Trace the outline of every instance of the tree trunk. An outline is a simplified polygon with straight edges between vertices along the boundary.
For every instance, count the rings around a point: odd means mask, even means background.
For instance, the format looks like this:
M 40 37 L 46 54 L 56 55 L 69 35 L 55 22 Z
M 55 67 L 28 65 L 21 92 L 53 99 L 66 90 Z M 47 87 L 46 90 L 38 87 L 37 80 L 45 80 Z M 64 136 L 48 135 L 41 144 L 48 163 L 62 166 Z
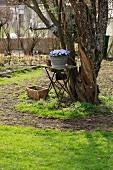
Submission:
M 75 12 L 75 18 L 77 26 L 78 34 L 78 40 L 80 57 L 81 65 L 80 71 L 76 77 L 75 87 L 77 96 L 77 100 L 81 102 L 85 102 L 98 103 L 99 88 L 97 84 L 96 78 L 97 78 L 101 63 L 103 55 L 105 36 L 107 24 L 108 7 L 107 0 L 98 0 L 98 5 L 96 2 L 92 1 L 89 2 L 89 7 L 84 1 L 80 2 L 72 0 L 70 0 Z M 98 12 L 98 19 L 96 19 L 97 13 Z M 98 6 L 98 11 L 97 9 L 95 10 L 97 6 Z
M 71 96 L 76 100 L 77 100 L 77 96 L 75 86 L 76 80 L 76 76 L 77 78 L 78 72 L 77 67 L 76 67 L 72 69 L 70 69 L 68 70 L 69 82 L 68 84 Z M 75 55 L 74 42 L 75 44 L 73 37 L 70 36 L 72 35 L 67 35 L 66 38 L 67 43 L 65 44 L 67 44 L 67 48 L 70 52 L 70 56 L 67 62 L 69 65 L 77 66 L 76 65 L 75 59 Z
M 98 87 L 96 81 L 95 74 L 93 68 L 93 66 L 91 62 L 87 56 L 87 53 L 83 50 L 81 45 L 79 43 L 79 48 L 81 64 L 81 68 L 79 74 L 76 79 L 76 83 L 75 85 L 77 96 L 77 100 L 82 101 L 80 102 L 85 102 L 85 101 L 93 103 L 96 103 L 97 101 L 99 92 Z

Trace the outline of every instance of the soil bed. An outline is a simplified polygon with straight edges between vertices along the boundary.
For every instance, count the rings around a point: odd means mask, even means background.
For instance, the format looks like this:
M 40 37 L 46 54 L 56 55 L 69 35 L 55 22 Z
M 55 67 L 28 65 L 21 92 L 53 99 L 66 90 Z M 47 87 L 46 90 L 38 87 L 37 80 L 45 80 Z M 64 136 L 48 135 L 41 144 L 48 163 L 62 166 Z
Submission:
M 12 84 L 10 85 L 0 86 L 0 109 L 1 107 L 0 113 L 1 121 L 3 124 L 12 125 L 16 125 L 31 126 L 44 129 L 47 128 L 57 128 L 62 130 L 66 130 L 70 129 L 75 130 L 86 130 L 97 129 L 101 129 L 103 128 L 107 130 L 111 130 L 113 127 L 113 112 L 111 113 L 107 113 L 101 114 L 103 113 L 97 113 L 87 118 L 77 118 L 73 120 L 68 119 L 64 120 L 61 120 L 54 118 L 41 117 L 34 114 L 25 113 L 17 112 L 14 107 L 18 102 L 17 97 L 21 94 L 25 87 L 19 87 L 18 84 Z M 113 96 L 113 62 L 111 61 L 107 61 L 103 60 L 102 65 L 98 78 L 98 83 L 101 91 L 100 95 L 107 96 Z M 45 84 L 48 80 L 44 78 L 44 74 L 42 79 L 41 77 L 40 79 L 41 80 L 37 82 L 37 85 Z M 32 81 L 33 80 L 25 81 L 27 86 L 31 85 Z

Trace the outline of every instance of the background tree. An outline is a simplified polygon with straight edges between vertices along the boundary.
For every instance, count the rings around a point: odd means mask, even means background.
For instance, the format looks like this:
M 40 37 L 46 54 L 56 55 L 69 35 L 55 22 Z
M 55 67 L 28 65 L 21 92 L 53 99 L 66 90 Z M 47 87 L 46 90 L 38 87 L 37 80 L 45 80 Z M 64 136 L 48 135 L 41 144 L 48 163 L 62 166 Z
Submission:
M 9 20 L 11 20 L 12 14 L 10 10 L 8 9 L 10 8 L 4 7 L 1 6 L 0 9 L 0 36 L 1 34 L 1 28 L 7 23 L 8 23 Z
M 26 23 L 28 23 L 24 26 L 25 19 L 23 19 L 20 23 L 19 29 L 18 29 L 15 31 L 18 37 L 19 45 L 20 45 L 22 50 L 23 50 L 25 55 L 33 55 L 33 51 L 37 43 L 40 41 L 41 37 L 44 37 L 44 32 L 42 31 L 37 31 L 28 29 L 30 28 L 30 18 L 28 17 L 26 17 Z M 26 44 L 25 42 L 26 40 Z
M 70 0 L 71 6 L 69 6 L 69 1 L 57 0 L 52 0 L 48 2 L 47 0 L 39 0 L 41 1 L 34 0 L 24 2 L 27 6 L 34 10 L 47 27 L 52 30 L 55 35 L 59 37 L 61 44 L 61 48 L 67 49 L 71 51 L 71 64 L 76 64 L 73 62 L 75 57 L 74 42 L 75 40 L 73 34 L 73 26 L 78 28 L 77 29 L 78 41 L 81 64 L 81 68 L 78 73 L 76 69 L 71 71 L 69 84 L 70 90 L 72 94 L 75 99 L 83 102 L 84 101 L 95 103 L 98 102 L 99 89 L 96 81 L 101 64 L 103 56 L 104 46 L 108 16 L 108 0 Z M 43 4 L 48 14 L 50 19 L 46 18 L 41 11 L 40 4 Z M 76 26 L 72 21 L 72 17 L 76 22 Z M 74 13 L 72 16 L 72 9 L 74 9 Z
M 11 21 L 12 17 L 12 12 L 9 7 L 6 6 L 4 7 L 1 6 L 0 9 L 0 34 L 2 38 L 2 34 L 4 31 L 7 39 L 7 43 L 6 41 L 5 46 L 7 53 L 10 53 L 10 45 L 11 47 L 10 39 L 11 41 L 9 30 L 9 21 Z
M 4 45 L 5 51 L 5 55 L 7 55 L 11 54 L 11 42 L 10 31 L 10 27 L 8 21 L 7 24 L 2 27 L 2 30 L 3 34 L 7 37 L 2 40 Z
M 32 35 L 28 37 L 30 38 L 28 38 L 25 39 L 24 37 L 22 39 L 22 36 L 19 40 L 21 47 L 24 52 L 25 55 L 33 55 L 33 51 L 37 43 L 40 41 L 41 37 L 45 36 L 44 35 L 44 32 L 43 31 L 39 31 L 39 32 L 33 30 L 30 34 Z M 27 31 L 29 31 L 29 27 L 28 29 L 26 29 L 24 33 L 23 34 L 23 35 L 26 34 Z M 26 40 L 27 39 L 27 43 L 25 45 L 24 40 L 24 39 Z
M 2 26 L 6 24 L 9 20 L 11 20 L 12 13 L 11 12 L 9 9 L 10 8 L 5 7 L 4 9 L 4 7 L 0 7 L 0 30 Z

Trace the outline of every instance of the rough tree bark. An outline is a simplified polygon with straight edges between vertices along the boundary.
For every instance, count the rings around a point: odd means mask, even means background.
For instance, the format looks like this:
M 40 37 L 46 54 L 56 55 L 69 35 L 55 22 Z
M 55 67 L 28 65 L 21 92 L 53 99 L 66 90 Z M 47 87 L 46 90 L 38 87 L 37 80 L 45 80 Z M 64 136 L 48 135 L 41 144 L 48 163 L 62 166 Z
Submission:
M 82 102 L 88 102 L 97 103 L 98 101 L 99 90 L 96 79 L 97 79 L 98 73 L 101 66 L 102 58 L 103 58 L 104 44 L 106 32 L 108 16 L 108 1 L 106 0 L 101 0 L 95 1 L 97 0 L 92 0 L 88 1 L 88 3 L 84 0 L 79 1 L 79 2 L 75 0 L 70 0 L 70 1 L 75 12 L 75 18 L 77 26 L 78 36 L 79 51 L 80 55 L 81 67 L 81 71 L 77 77 L 76 78 L 75 87 L 77 96 L 77 100 L 81 101 Z

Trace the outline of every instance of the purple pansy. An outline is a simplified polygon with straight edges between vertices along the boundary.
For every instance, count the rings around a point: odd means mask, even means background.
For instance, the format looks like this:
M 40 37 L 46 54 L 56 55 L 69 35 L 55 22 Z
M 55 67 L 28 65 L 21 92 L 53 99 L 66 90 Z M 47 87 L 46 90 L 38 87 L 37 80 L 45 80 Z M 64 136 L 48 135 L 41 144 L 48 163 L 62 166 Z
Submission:
M 54 57 L 67 56 L 71 53 L 70 52 L 66 50 L 62 49 L 60 50 L 55 50 L 50 52 L 50 57 Z

